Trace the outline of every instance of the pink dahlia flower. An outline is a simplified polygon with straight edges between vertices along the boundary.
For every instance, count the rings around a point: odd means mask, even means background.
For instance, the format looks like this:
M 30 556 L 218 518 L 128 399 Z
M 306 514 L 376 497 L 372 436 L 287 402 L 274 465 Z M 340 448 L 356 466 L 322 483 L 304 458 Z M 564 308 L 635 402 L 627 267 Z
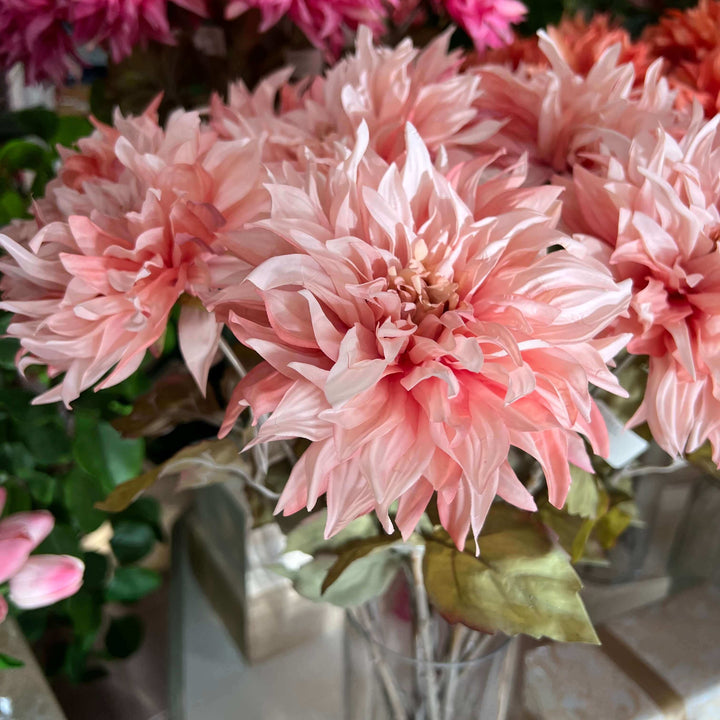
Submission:
M 434 0 L 435 6 L 444 6 L 451 18 L 461 26 L 471 37 L 477 50 L 482 51 L 488 48 L 497 48 L 511 43 L 513 39 L 512 25 L 522 22 L 527 12 L 525 5 L 517 0 Z
M 685 118 L 680 118 L 674 108 L 675 96 L 661 76 L 661 62 L 657 61 L 648 68 L 642 90 L 635 89 L 635 69 L 631 63 L 617 64 L 622 46 L 616 45 L 606 50 L 586 75 L 575 74 L 558 48 L 544 33 L 540 33 L 540 48 L 549 60 L 550 68 L 528 70 L 522 65 L 515 71 L 499 66 L 481 66 L 471 69 L 479 74 L 483 93 L 476 104 L 484 116 L 496 118 L 504 118 L 506 122 L 501 131 L 492 137 L 484 146 L 502 148 L 513 157 L 528 153 L 540 182 L 555 172 L 566 173 L 578 164 L 588 163 L 603 143 L 613 151 L 626 151 L 633 137 L 660 125 L 674 132 L 681 132 L 687 125 Z
M 207 283 L 206 260 L 223 247 L 222 234 L 242 225 L 268 203 L 262 187 L 259 144 L 245 141 L 218 142 L 214 132 L 203 126 L 197 113 L 175 112 L 162 130 L 152 110 L 136 119 L 116 118 L 116 128 L 101 127 L 93 137 L 81 143 L 81 152 L 67 156 L 58 180 L 37 212 L 40 228 L 28 244 L 0 235 L 0 244 L 9 255 L 1 261 L 3 300 L 1 307 L 16 314 L 7 332 L 22 342 L 21 369 L 33 364 L 46 364 L 52 377 L 65 372 L 63 381 L 38 398 L 36 402 L 64 401 L 67 405 L 84 389 L 99 383 L 101 388 L 120 382 L 138 368 L 146 351 L 162 339 L 171 309 L 181 296 L 197 296 Z M 221 325 L 194 300 L 183 303 L 179 323 L 179 344 L 186 361 L 202 390 L 217 347 Z
M 77 67 L 75 47 L 68 30 L 69 10 L 70 4 L 69 0 L 1 0 L 0 5 L 0 70 L 4 70 L 19 62 L 25 65 L 25 78 L 28 83 L 34 83 L 50 80 L 56 83 L 62 83 L 70 71 Z
M 708 439 L 713 445 L 715 462 L 720 465 L 720 311 L 720 293 L 720 136 L 717 119 L 697 125 L 679 143 L 663 130 L 636 138 L 627 155 L 609 159 L 605 172 L 593 174 L 576 167 L 573 181 L 568 181 L 568 201 L 564 220 L 573 231 L 590 233 L 606 242 L 609 261 L 616 278 L 633 280 L 633 294 L 630 317 L 619 322 L 617 327 L 634 335 L 627 348 L 631 353 L 649 356 L 649 377 L 643 402 L 631 423 L 647 421 L 657 443 L 672 455 L 693 451 Z
M 325 172 L 320 165 L 302 173 L 289 170 L 271 185 L 272 213 L 244 243 L 245 259 L 255 256 L 256 267 L 239 287 L 228 321 L 237 338 L 265 359 L 239 384 L 229 408 L 225 431 L 248 404 L 256 417 L 272 413 L 260 429 L 257 443 L 302 435 L 313 442 L 293 470 L 277 508 L 288 514 L 313 505 L 325 494 L 328 507 L 327 535 L 333 534 L 355 518 L 374 510 L 387 530 L 392 530 L 389 507 L 400 500 L 395 522 L 407 538 L 435 493 L 442 523 L 461 547 L 470 528 L 476 535 L 496 494 L 521 508 L 535 509 L 534 501 L 507 461 L 511 445 L 536 457 L 546 474 L 551 502 L 562 507 L 570 482 L 568 461 L 590 469 L 582 434 L 601 455 L 608 450 L 605 426 L 588 391 L 588 382 L 620 391 L 606 364 L 627 339 L 594 339 L 628 306 L 629 284 L 617 285 L 603 264 L 565 249 L 548 252 L 555 245 L 576 246 L 554 227 L 559 214 L 558 187 L 523 189 L 524 172 L 494 174 L 477 161 L 445 178 L 434 167 L 425 145 L 411 125 L 407 127 L 407 158 L 400 164 L 388 164 L 368 149 L 367 125 L 360 125 L 356 147 Z
M 381 34 L 388 16 L 388 9 L 396 5 L 396 0 L 385 2 L 381 0 L 229 0 L 226 9 L 226 18 L 232 19 L 253 8 L 259 9 L 262 14 L 261 32 L 265 32 L 286 15 L 316 47 L 326 50 L 331 57 L 338 57 L 345 45 L 348 31 L 354 31 L 362 25 L 370 27 L 375 35 Z
M 28 609 L 50 605 L 75 593 L 81 585 L 84 571 L 83 563 L 76 558 L 67 556 L 30 556 L 31 552 L 48 536 L 54 525 L 54 518 L 46 510 L 13 514 L 0 521 L 0 585 L 9 581 L 10 599 L 20 608 Z M 0 596 L 0 623 L 6 618 L 8 608 L 4 597 Z M 0 514 L 4 506 L 7 494 L 5 488 L 0 488 Z
M 288 73 L 278 73 L 267 80 L 252 95 L 240 84 L 233 86 L 228 107 L 216 99 L 213 104 L 212 125 L 221 137 L 267 136 L 265 159 L 299 159 L 309 147 L 317 157 L 334 156 L 336 143 L 354 144 L 358 127 L 363 121 L 369 129 L 371 148 L 384 159 L 392 162 L 405 152 L 404 124 L 411 121 L 434 157 L 441 151 L 454 156 L 487 140 L 501 127 L 502 121 L 480 117 L 478 107 L 482 97 L 479 79 L 472 74 L 460 72 L 462 54 L 448 51 L 450 33 L 443 34 L 422 50 L 414 48 L 409 38 L 395 48 L 375 47 L 371 32 L 364 26 L 358 34 L 355 53 L 338 62 L 322 76 L 296 86 L 286 85 Z M 282 99 L 280 112 L 275 114 L 274 103 L 278 93 Z
M 73 25 L 73 36 L 77 42 L 102 44 L 108 48 L 114 62 L 118 62 L 130 54 L 135 45 L 145 45 L 150 40 L 172 45 L 173 38 L 167 15 L 168 0 L 72 0 L 69 5 L 70 10 L 69 18 Z M 206 0 L 175 0 L 175 4 L 180 5 L 199 15 L 207 15 Z

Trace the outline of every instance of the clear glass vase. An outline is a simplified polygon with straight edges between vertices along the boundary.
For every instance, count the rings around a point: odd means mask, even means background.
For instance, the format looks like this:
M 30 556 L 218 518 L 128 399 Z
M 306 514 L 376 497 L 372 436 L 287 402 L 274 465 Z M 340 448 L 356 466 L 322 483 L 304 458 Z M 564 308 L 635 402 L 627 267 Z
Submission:
M 482 634 L 461 625 L 452 625 L 432 612 L 425 628 L 425 643 L 419 640 L 421 630 L 402 602 L 395 600 L 385 597 L 380 601 L 347 611 L 344 647 L 345 720 L 505 720 L 513 690 L 517 652 L 517 646 L 505 636 Z M 427 662 L 424 648 L 429 646 L 432 659 Z

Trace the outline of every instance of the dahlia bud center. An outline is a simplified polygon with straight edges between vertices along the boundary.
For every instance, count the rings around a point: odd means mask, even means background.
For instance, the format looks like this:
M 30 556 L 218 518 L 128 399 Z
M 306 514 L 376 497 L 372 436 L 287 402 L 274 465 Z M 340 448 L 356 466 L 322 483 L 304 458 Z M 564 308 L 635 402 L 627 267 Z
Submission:
M 406 268 L 399 271 L 395 268 L 389 268 L 388 279 L 389 287 L 397 292 L 409 317 L 417 324 L 427 315 L 432 314 L 439 317 L 446 311 L 456 309 L 460 299 L 457 293 L 458 284 L 445 277 L 427 269 L 420 260 L 412 259 Z

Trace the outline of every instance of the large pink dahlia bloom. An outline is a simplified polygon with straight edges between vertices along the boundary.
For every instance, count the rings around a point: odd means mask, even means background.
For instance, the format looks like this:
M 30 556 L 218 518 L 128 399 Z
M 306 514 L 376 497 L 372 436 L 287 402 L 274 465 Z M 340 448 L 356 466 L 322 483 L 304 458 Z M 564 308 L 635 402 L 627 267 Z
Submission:
M 265 160 L 299 159 L 310 148 L 316 157 L 334 156 L 336 142 L 353 145 L 359 125 L 364 122 L 369 129 L 371 149 L 391 163 L 405 152 L 404 124 L 411 121 L 434 157 L 440 152 L 454 156 L 489 139 L 503 124 L 503 120 L 483 118 L 477 106 L 482 97 L 479 77 L 460 71 L 462 54 L 449 51 L 450 33 L 444 33 L 422 50 L 414 47 L 408 38 L 394 48 L 376 46 L 369 28 L 363 26 L 358 33 L 355 52 L 337 63 L 323 75 L 295 86 L 287 84 L 288 72 L 277 73 L 266 80 L 251 95 L 241 83 L 233 86 L 227 106 L 215 97 L 212 108 L 212 125 L 221 137 L 265 137 Z M 281 100 L 279 113 L 273 108 L 278 94 Z
M 7 333 L 20 339 L 23 356 L 19 367 L 46 364 L 52 377 L 65 372 L 62 382 L 35 400 L 72 402 L 81 391 L 100 382 L 103 388 L 125 379 L 140 365 L 146 351 L 163 337 L 171 309 L 181 296 L 197 296 L 207 284 L 206 260 L 224 247 L 222 233 L 242 225 L 267 204 L 258 144 L 245 141 L 218 141 L 215 133 L 202 125 L 198 113 L 175 112 L 162 130 L 152 109 L 135 120 L 116 117 L 115 128 L 101 127 L 94 136 L 81 144 L 81 152 L 67 156 L 59 178 L 37 211 L 40 228 L 28 242 L 28 224 L 13 228 L 15 237 L 0 236 L 0 244 L 9 255 L 0 262 L 3 309 L 16 313 Z M 189 368 L 203 390 L 222 326 L 193 299 L 183 305 L 179 322 L 179 344 Z
M 83 563 L 76 558 L 68 556 L 40 555 L 30 556 L 31 552 L 48 536 L 55 524 L 51 514 L 45 511 L 14 513 L 0 521 L 0 586 L 9 580 L 10 598 L 18 607 L 29 609 L 50 605 L 75 593 L 81 586 L 84 569 Z M 8 609 L 5 599 L 0 594 L 0 623 L 5 619 Z M 0 514 L 4 506 L 7 494 L 5 489 L 0 487 Z
M 434 168 L 428 151 L 411 125 L 406 128 L 408 152 L 402 164 L 388 164 L 368 149 L 367 127 L 362 124 L 354 149 L 325 171 L 322 164 L 305 173 L 288 169 L 270 188 L 273 210 L 244 244 L 245 258 L 266 256 L 238 288 L 234 307 L 228 293 L 230 327 L 240 340 L 265 358 L 239 385 L 230 404 L 225 430 L 248 404 L 256 417 L 272 413 L 259 431 L 258 442 L 301 436 L 313 442 L 294 468 L 277 508 L 288 514 L 313 505 L 325 493 L 328 507 L 327 534 L 332 534 L 360 515 L 374 510 L 388 531 L 392 530 L 389 507 L 399 499 L 395 523 L 407 537 L 435 492 L 441 521 L 460 547 L 471 529 L 476 535 L 496 494 L 521 508 L 534 509 L 534 501 L 507 461 L 511 445 L 537 458 L 546 475 L 551 502 L 561 507 L 570 483 L 568 461 L 589 469 L 583 434 L 600 454 L 607 452 L 606 428 L 588 391 L 588 382 L 616 391 L 620 390 L 606 365 L 627 338 L 594 339 L 628 307 L 629 284 L 616 284 L 607 268 L 578 249 L 571 239 L 556 230 L 559 188 L 522 189 L 523 169 L 497 174 L 479 160 L 445 177 Z
M 672 455 L 693 451 L 709 438 L 714 449 L 713 460 L 720 465 L 720 230 L 720 136 L 717 119 L 696 126 L 679 143 L 661 128 L 651 135 L 637 136 L 627 154 L 608 158 L 604 173 L 591 173 L 576 167 L 573 181 L 568 181 L 568 199 L 565 211 L 565 221 L 573 231 L 589 233 L 605 241 L 609 262 L 617 279 L 632 279 L 634 289 L 630 317 L 619 322 L 618 327 L 634 335 L 627 348 L 631 353 L 649 356 L 649 377 L 643 402 L 632 422 L 647 421 L 657 443 Z
M 675 96 L 661 76 L 661 62 L 657 61 L 648 68 L 642 89 L 635 86 L 635 69 L 632 63 L 619 64 L 620 44 L 607 49 L 585 75 L 577 74 L 570 66 L 560 50 L 544 33 L 540 33 L 539 46 L 551 65 L 547 68 L 529 68 L 521 64 L 515 71 L 503 66 L 481 65 L 471 69 L 481 78 L 482 96 L 475 102 L 482 115 L 505 120 L 501 131 L 490 138 L 484 147 L 496 147 L 516 156 L 527 153 L 535 170 L 534 179 L 540 181 L 556 173 L 567 173 L 578 164 L 587 163 L 600 149 L 601 142 L 615 152 L 626 151 L 633 136 L 661 125 L 671 132 L 682 132 L 688 123 L 674 110 Z

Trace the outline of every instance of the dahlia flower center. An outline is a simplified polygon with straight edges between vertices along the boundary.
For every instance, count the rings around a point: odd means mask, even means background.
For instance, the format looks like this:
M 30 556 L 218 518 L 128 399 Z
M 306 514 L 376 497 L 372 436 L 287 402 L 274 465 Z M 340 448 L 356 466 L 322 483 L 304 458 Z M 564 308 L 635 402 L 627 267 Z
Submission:
M 459 303 L 459 297 L 457 293 L 458 284 L 426 267 L 423 262 L 423 258 L 417 256 L 410 260 L 407 266 L 401 270 L 391 267 L 388 274 L 389 286 L 397 292 L 409 317 L 418 323 L 426 316 L 431 314 L 439 317 L 446 311 L 456 309 Z

